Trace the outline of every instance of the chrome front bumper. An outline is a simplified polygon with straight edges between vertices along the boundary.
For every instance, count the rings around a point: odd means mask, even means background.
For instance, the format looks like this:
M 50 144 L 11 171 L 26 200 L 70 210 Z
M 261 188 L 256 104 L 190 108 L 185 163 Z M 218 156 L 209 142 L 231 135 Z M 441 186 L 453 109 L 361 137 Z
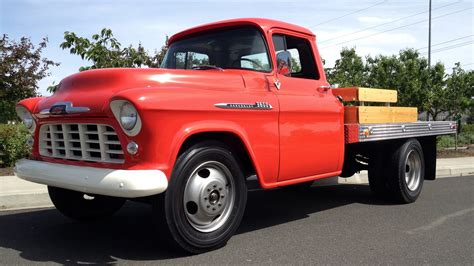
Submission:
M 161 171 L 157 170 L 122 170 L 75 166 L 44 162 L 26 159 L 22 159 L 16 163 L 14 170 L 16 176 L 32 182 L 93 194 L 127 198 L 134 198 L 154 195 L 164 192 L 169 184 L 165 174 Z

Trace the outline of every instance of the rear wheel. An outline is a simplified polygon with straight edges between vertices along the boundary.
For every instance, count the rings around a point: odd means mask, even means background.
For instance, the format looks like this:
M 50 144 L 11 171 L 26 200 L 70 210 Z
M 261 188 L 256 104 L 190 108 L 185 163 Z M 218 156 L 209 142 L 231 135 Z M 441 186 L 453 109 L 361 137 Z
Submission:
M 416 201 L 420 194 L 423 186 L 424 176 L 425 175 L 424 170 L 425 169 L 423 152 L 420 143 L 415 139 L 410 139 L 398 148 L 392 156 L 391 161 L 391 170 L 392 172 L 388 181 L 390 188 L 393 192 L 394 199 L 403 203 L 410 203 Z
M 227 242 L 237 229 L 242 219 L 246 203 L 247 195 L 245 180 L 238 162 L 229 149 L 216 142 L 206 142 L 192 147 L 182 154 L 177 161 L 167 190 L 163 201 L 155 201 L 155 215 L 166 218 L 166 224 L 175 243 L 185 250 L 192 253 L 201 253 L 221 247 Z M 164 208 L 159 204 L 164 203 Z
M 403 203 L 410 203 L 415 201 L 421 193 L 424 179 L 424 169 L 425 169 L 423 152 L 420 143 L 415 139 L 410 139 L 393 149 L 389 150 L 388 155 L 380 153 L 372 157 L 372 165 L 369 164 L 369 181 L 371 190 L 376 196 L 380 198 L 392 200 Z
M 80 192 L 54 187 L 48 186 L 48 190 L 50 198 L 55 207 L 64 215 L 74 220 L 85 221 L 94 220 L 111 216 L 115 213 L 122 207 L 126 200 L 121 198 L 97 195 L 92 195 Z

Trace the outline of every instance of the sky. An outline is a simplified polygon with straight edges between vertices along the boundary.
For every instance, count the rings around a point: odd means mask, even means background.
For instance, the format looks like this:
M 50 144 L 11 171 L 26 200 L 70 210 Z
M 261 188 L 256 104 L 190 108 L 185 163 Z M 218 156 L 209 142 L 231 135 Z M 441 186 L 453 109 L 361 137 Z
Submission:
M 397 54 L 401 49 L 410 48 L 418 49 L 423 56 L 427 55 L 428 35 L 428 8 L 429 0 L 360 0 L 356 1 L 340 0 L 329 1 L 325 0 L 237 0 L 233 1 L 215 0 L 180 1 L 124 0 L 83 0 L 0 0 L 0 32 L 16 40 L 24 36 L 31 38 L 34 43 L 39 43 L 44 36 L 50 41 L 43 55 L 62 64 L 58 67 L 52 67 L 50 76 L 40 81 L 39 94 L 48 95 L 46 88 L 54 82 L 58 83 L 63 78 L 78 71 L 80 66 L 91 65 L 79 57 L 59 48 L 65 31 L 75 32 L 80 36 L 89 38 L 103 28 L 110 28 L 118 40 L 125 46 L 142 44 L 148 51 L 153 52 L 164 44 L 166 36 L 194 26 L 220 20 L 247 17 L 259 17 L 280 20 L 309 28 L 316 36 L 321 55 L 326 61 L 326 67 L 332 67 L 342 47 L 355 47 L 359 55 L 364 56 L 388 55 Z M 458 61 L 464 69 L 474 69 L 474 35 L 473 0 L 432 0 L 432 64 L 439 62 L 444 63 L 448 72 Z

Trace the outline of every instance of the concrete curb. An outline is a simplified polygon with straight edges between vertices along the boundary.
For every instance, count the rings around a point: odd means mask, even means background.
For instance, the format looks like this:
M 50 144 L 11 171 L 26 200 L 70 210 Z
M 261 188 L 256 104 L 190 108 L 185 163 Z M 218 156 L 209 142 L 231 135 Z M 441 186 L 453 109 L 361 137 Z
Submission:
M 29 194 L 5 195 L 0 196 L 0 211 L 7 210 L 14 210 L 34 208 L 43 208 L 52 207 L 53 205 L 49 197 L 48 193 L 33 193 Z
M 53 205 L 50 199 L 45 185 L 37 184 L 23 180 L 15 176 L 0 176 L 0 211 L 33 208 L 53 207 Z M 455 177 L 460 176 L 474 175 L 474 157 L 465 157 L 463 158 L 458 158 L 438 159 L 437 164 L 437 178 Z M 324 186 L 342 184 L 368 184 L 368 180 L 367 171 L 362 171 L 349 178 L 334 177 L 319 180 L 314 182 L 313 186 Z
M 439 169 L 437 169 L 437 177 L 441 177 L 440 178 L 444 177 L 455 176 L 459 176 L 474 175 L 474 167 L 472 166 L 462 166 L 460 167 L 455 168 L 453 167 L 446 167 Z
M 7 210 L 13 210 L 30 208 L 34 208 L 49 207 L 53 206 L 52 202 L 50 201 L 46 185 L 37 184 L 23 180 L 15 176 L 0 176 L 0 211 Z

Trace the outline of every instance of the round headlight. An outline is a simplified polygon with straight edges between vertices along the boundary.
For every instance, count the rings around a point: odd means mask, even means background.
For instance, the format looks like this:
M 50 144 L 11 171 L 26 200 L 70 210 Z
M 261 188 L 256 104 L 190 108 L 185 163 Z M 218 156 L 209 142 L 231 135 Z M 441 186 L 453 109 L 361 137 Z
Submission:
M 135 126 L 137 122 L 137 117 L 138 115 L 136 110 L 134 106 L 131 104 L 127 102 L 128 103 L 123 104 L 120 109 L 120 122 L 122 126 L 125 130 L 132 130 Z
M 33 118 L 31 114 L 29 113 L 27 113 L 23 119 L 23 122 L 28 129 L 31 129 L 33 125 Z
M 26 127 L 31 130 L 33 128 L 34 124 L 34 120 L 30 112 L 23 107 L 18 107 L 17 109 L 17 113 L 18 115 L 21 119 Z

